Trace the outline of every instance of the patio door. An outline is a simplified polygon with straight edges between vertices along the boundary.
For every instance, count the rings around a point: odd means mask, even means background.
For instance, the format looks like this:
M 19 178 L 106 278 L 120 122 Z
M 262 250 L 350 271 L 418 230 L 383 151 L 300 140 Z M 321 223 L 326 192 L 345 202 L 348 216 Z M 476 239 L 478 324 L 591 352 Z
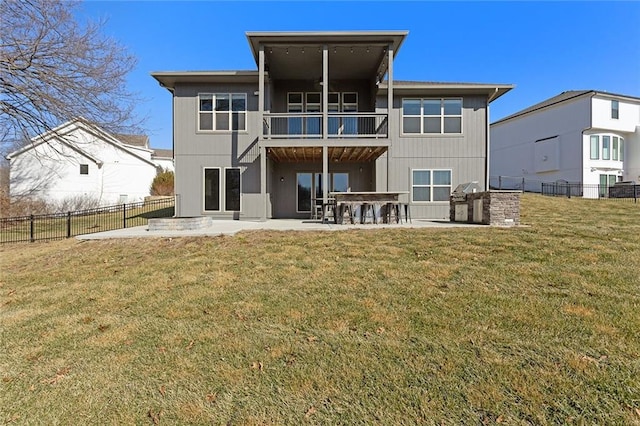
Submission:
M 608 193 L 608 187 L 612 186 L 616 183 L 617 177 L 618 176 L 614 175 L 600 174 L 599 196 L 602 197 L 606 197 Z
M 321 203 L 323 196 L 322 173 L 301 173 L 297 173 L 296 206 L 297 213 L 305 213 L 310 212 L 314 203 Z M 349 188 L 349 174 L 345 172 L 328 173 L 329 192 L 346 192 Z

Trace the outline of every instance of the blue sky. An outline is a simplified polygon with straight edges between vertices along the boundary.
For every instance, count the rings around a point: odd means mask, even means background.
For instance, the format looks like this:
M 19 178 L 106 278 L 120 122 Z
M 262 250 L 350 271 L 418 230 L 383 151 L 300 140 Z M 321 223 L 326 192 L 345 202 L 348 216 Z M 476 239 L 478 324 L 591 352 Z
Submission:
M 138 106 L 137 113 L 148 118 L 145 126 L 154 148 L 171 148 L 172 136 L 171 94 L 148 75 L 155 71 L 257 69 L 245 35 L 245 31 L 378 30 L 408 30 L 409 34 L 394 63 L 394 78 L 412 80 L 516 84 L 516 88 L 491 104 L 491 121 L 496 120 L 567 90 L 593 89 L 640 97 L 640 2 L 434 2 L 362 1 L 350 2 L 308 1 L 288 2 L 216 1 L 179 2 L 159 1 L 87 1 L 80 6 L 79 17 L 94 20 L 106 18 L 105 34 L 118 40 L 138 57 L 138 65 L 129 78 L 129 86 L 146 100 Z

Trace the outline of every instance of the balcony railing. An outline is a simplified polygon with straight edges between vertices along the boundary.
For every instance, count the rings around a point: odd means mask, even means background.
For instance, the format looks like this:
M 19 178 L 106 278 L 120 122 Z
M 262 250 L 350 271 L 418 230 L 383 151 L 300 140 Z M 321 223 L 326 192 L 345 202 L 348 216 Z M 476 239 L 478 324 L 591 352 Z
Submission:
M 388 115 L 384 113 L 329 113 L 327 134 L 328 138 L 388 138 Z M 322 113 L 264 113 L 264 122 L 263 137 L 267 139 L 278 138 L 287 139 L 310 138 L 321 138 L 323 134 L 322 121 Z

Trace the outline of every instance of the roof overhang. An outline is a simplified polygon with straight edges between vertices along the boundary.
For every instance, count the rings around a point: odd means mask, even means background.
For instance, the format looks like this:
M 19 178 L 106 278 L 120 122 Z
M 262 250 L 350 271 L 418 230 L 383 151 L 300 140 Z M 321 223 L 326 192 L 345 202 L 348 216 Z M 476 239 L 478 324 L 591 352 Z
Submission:
M 388 66 L 387 48 L 392 48 L 394 58 L 409 31 L 319 31 L 317 32 L 246 32 L 255 62 L 259 66 L 259 53 L 262 45 L 265 53 L 265 67 L 273 79 L 309 79 L 316 80 L 322 77 L 323 61 L 323 47 L 327 46 L 329 53 L 329 79 L 381 79 L 386 74 Z
M 157 80 L 161 86 L 173 91 L 177 83 L 238 83 L 258 83 L 259 76 L 258 71 L 252 70 L 242 70 L 238 71 L 172 71 L 152 72 L 151 76 Z
M 393 88 L 394 95 L 415 96 L 440 96 L 463 95 L 473 95 L 486 96 L 489 103 L 500 97 L 515 87 L 514 85 L 506 84 L 465 83 L 427 82 L 410 82 L 394 81 Z M 380 83 L 378 90 L 378 95 L 387 95 L 388 87 L 387 81 Z

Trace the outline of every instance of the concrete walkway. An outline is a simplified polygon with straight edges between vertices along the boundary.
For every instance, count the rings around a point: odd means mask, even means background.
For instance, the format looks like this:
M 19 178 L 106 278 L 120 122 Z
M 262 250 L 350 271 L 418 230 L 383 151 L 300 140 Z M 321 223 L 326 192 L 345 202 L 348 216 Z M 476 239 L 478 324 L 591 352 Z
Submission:
M 429 220 L 414 220 L 410 223 L 396 224 L 343 224 L 323 223 L 319 221 L 290 219 L 272 219 L 264 221 L 214 220 L 212 226 L 206 228 L 194 230 L 166 231 L 149 231 L 147 225 L 97 233 L 81 235 L 75 237 L 80 240 L 139 238 L 155 238 L 201 236 L 234 235 L 240 231 L 262 230 L 285 231 L 339 231 L 353 229 L 373 230 L 391 228 L 435 228 L 468 227 L 487 227 L 482 225 Z

